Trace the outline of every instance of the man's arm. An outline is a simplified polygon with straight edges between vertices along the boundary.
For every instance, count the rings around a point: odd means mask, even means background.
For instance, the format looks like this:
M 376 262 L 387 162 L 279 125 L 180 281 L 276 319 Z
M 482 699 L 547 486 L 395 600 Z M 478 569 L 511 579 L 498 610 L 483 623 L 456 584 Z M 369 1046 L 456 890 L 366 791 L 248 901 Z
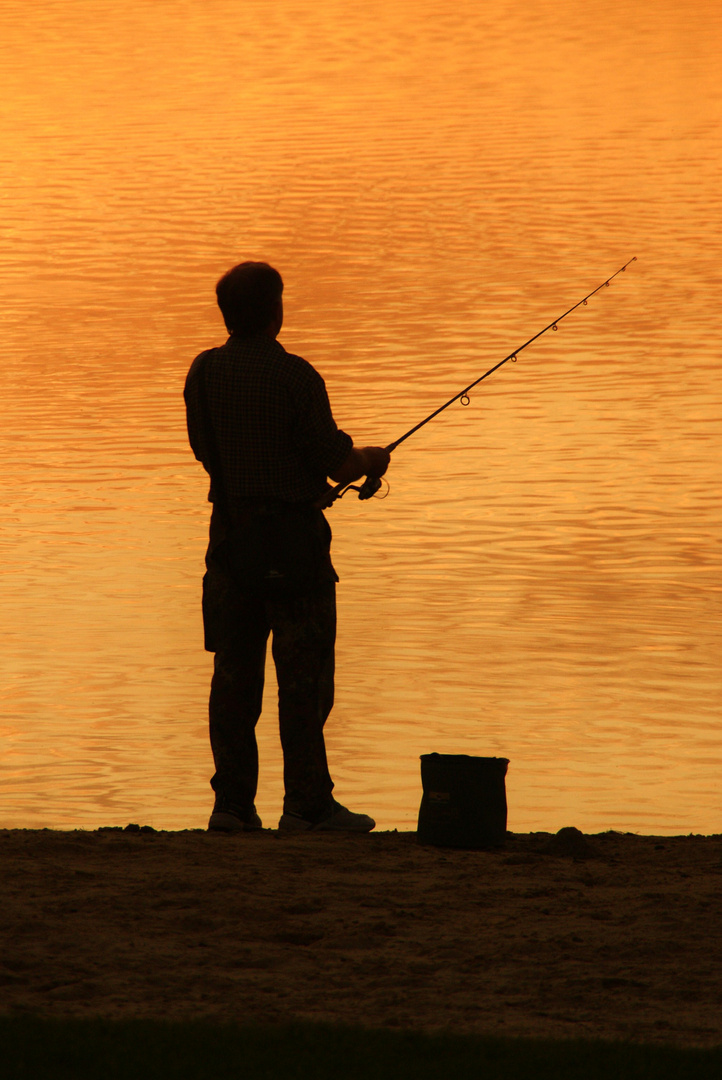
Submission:
M 341 466 L 330 475 L 336 483 L 346 485 L 364 476 L 380 477 L 387 471 L 390 460 L 390 455 L 383 447 L 370 447 L 358 448 L 354 447 Z

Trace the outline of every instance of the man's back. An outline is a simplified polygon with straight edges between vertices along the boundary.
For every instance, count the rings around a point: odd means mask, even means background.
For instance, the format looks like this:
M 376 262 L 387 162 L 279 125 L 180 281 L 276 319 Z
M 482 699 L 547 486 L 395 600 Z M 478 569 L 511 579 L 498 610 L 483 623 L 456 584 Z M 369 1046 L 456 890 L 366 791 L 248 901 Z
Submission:
M 246 338 L 231 337 L 224 346 L 199 354 L 189 371 L 185 389 L 189 438 L 195 454 L 210 473 L 210 459 L 200 380 L 205 380 L 206 401 L 221 464 L 227 499 L 231 510 L 241 499 L 277 499 L 292 503 L 313 501 L 327 489 L 327 478 L 346 459 L 353 445 L 350 437 L 338 429 L 334 422 L 323 379 L 307 361 L 286 351 L 276 340 L 263 333 Z

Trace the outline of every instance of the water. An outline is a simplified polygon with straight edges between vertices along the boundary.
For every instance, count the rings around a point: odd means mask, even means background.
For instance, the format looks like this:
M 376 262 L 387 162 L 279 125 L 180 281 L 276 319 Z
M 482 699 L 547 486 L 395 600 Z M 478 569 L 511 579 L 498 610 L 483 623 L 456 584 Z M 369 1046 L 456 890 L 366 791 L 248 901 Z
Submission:
M 342 501 L 331 510 L 335 562 L 341 574 L 338 696 L 327 740 L 339 797 L 389 828 L 414 828 L 420 797 L 418 756 L 429 751 L 506 756 L 511 829 L 610 828 L 659 833 L 720 831 L 721 580 L 720 439 L 720 10 L 711 3 L 558 4 L 370 3 L 343 10 L 328 0 L 233 4 L 226 0 L 113 4 L 101 0 L 40 0 L 30 8 L 0 1 L 0 65 L 4 351 L 2 394 L 5 477 L 0 823 L 9 827 L 84 827 L 140 821 L 163 829 L 204 826 L 210 804 L 206 703 L 212 659 L 203 652 L 198 598 L 207 523 L 206 480 L 186 445 L 181 387 L 192 356 L 225 337 L 212 297 L 216 277 L 243 257 L 277 264 L 286 281 L 284 345 L 313 361 L 327 381 L 337 420 L 359 442 L 390 442 L 637 255 L 630 270 L 473 392 L 470 407 L 454 406 L 395 451 L 386 502 Z M 281 806 L 281 766 L 270 677 L 262 723 L 260 813 L 272 825 Z

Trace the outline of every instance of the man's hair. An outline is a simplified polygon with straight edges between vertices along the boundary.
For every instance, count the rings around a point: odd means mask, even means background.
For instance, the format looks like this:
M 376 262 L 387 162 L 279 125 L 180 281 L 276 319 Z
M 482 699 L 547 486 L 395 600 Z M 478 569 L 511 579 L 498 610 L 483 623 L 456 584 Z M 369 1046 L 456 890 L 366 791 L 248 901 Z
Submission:
M 222 276 L 216 286 L 217 301 L 228 331 L 240 337 L 247 337 L 264 330 L 274 318 L 283 290 L 283 282 L 279 272 L 266 263 L 247 261 L 234 267 Z

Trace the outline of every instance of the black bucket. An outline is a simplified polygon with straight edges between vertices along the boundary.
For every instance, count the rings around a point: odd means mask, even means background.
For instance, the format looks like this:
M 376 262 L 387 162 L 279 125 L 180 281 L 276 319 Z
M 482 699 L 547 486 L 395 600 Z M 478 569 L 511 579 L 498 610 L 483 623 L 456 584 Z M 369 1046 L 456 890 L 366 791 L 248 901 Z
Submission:
M 503 847 L 506 835 L 507 811 L 505 778 L 509 761 L 504 758 L 482 758 L 465 755 L 442 755 L 433 753 L 421 756 L 421 774 L 423 793 L 419 814 L 417 835 L 419 843 L 466 849 L 484 849 Z

